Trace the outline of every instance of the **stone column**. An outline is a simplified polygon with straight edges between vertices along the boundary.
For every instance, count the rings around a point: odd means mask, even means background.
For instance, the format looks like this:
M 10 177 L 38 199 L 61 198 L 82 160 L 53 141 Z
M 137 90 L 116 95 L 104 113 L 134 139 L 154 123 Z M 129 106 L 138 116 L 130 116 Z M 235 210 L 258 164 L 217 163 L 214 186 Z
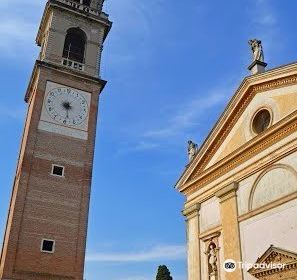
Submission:
M 222 260 L 222 264 L 226 259 L 233 259 L 236 263 L 241 261 L 241 248 L 239 232 L 238 216 L 237 203 L 236 192 L 238 188 L 238 184 L 234 182 L 231 184 L 220 190 L 215 194 L 220 200 L 220 208 L 222 224 L 223 240 L 224 256 L 224 260 Z M 242 280 L 242 270 L 237 268 L 234 272 L 225 272 L 225 280 Z
M 187 229 L 187 250 L 188 272 L 188 280 L 201 280 L 201 270 L 200 265 L 201 267 L 200 256 L 200 244 L 199 235 L 200 231 L 199 224 L 199 218 L 200 204 L 196 204 L 187 208 L 183 211 L 183 215 L 186 217 Z

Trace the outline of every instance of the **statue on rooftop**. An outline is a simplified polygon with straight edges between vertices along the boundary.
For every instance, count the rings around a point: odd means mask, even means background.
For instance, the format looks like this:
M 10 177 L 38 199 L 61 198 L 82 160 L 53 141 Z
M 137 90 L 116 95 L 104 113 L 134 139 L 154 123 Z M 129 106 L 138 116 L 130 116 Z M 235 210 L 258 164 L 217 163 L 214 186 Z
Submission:
M 188 143 L 188 150 L 189 162 L 191 162 L 196 154 L 198 150 L 198 145 L 193 142 L 194 141 L 189 140 Z
M 256 61 L 264 62 L 264 54 L 261 40 L 253 39 L 252 40 L 248 40 L 250 41 L 248 42 L 251 47 L 253 54 L 253 62 Z

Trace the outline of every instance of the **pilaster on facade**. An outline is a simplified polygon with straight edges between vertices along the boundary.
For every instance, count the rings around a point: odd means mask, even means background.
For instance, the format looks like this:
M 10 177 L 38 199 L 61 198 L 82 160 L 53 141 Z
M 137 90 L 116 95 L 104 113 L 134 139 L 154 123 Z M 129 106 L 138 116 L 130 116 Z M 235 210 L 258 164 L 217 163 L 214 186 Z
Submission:
M 200 234 L 199 216 L 199 212 L 201 207 L 202 206 L 198 203 L 186 208 L 182 212 L 186 219 L 187 227 L 187 236 L 188 266 L 188 280 L 201 280 L 201 276 L 200 245 L 199 232 Z
M 186 220 L 187 221 L 192 218 L 197 217 L 199 216 L 199 212 L 201 208 L 201 204 L 200 203 L 196 203 L 198 204 L 195 204 L 189 207 L 185 208 L 182 212 L 183 215 L 185 216 Z
M 222 230 L 224 242 L 223 241 L 224 253 L 224 260 L 231 259 L 236 262 L 240 262 L 242 258 L 241 257 L 241 245 L 239 231 L 237 201 L 236 193 L 238 188 L 238 184 L 239 183 L 235 182 L 231 184 L 216 192 L 215 194 L 220 200 L 221 216 L 222 226 Z M 235 280 L 242 279 L 242 273 L 241 269 L 237 269 L 233 272 L 225 272 L 225 280 Z
M 220 203 L 222 203 L 227 200 L 232 198 L 236 197 L 236 193 L 238 189 L 238 183 L 236 182 L 231 183 L 233 184 L 228 185 L 225 187 L 216 192 L 215 195 L 217 197 L 220 199 Z

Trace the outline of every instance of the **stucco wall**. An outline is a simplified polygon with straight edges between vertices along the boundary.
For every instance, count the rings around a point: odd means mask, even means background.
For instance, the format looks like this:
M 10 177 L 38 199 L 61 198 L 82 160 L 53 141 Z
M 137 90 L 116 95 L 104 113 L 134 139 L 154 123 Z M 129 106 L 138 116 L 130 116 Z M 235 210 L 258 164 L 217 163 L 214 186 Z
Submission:
M 243 262 L 255 263 L 258 257 L 260 257 L 269 247 L 271 245 L 287 250 L 297 252 L 297 244 L 296 240 L 297 226 L 297 198 L 285 204 L 253 217 L 240 223 L 240 229 L 242 253 Z M 244 271 L 244 280 L 254 280 L 255 278 L 250 275 L 247 271 Z
M 239 182 L 239 188 L 237 192 L 238 208 L 239 216 L 244 214 L 248 212 L 250 206 L 252 206 L 252 210 L 285 196 L 297 191 L 297 152 L 291 154 L 274 164 L 265 169 L 262 170 Z M 254 193 L 252 196 L 252 191 Z
M 220 216 L 219 200 L 215 197 L 214 197 L 201 204 L 200 217 L 200 232 L 203 232 L 213 228 L 220 225 L 221 221 Z

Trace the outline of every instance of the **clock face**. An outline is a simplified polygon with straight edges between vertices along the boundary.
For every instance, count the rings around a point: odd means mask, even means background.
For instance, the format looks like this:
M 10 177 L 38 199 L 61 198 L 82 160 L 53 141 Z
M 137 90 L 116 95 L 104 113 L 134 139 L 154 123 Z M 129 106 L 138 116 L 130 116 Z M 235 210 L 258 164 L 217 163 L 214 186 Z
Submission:
M 86 100 L 83 95 L 74 89 L 66 87 L 59 87 L 55 88 L 48 92 L 46 99 L 46 109 L 50 117 L 56 121 L 64 125 L 71 126 L 78 126 L 84 122 L 88 115 L 88 104 Z

